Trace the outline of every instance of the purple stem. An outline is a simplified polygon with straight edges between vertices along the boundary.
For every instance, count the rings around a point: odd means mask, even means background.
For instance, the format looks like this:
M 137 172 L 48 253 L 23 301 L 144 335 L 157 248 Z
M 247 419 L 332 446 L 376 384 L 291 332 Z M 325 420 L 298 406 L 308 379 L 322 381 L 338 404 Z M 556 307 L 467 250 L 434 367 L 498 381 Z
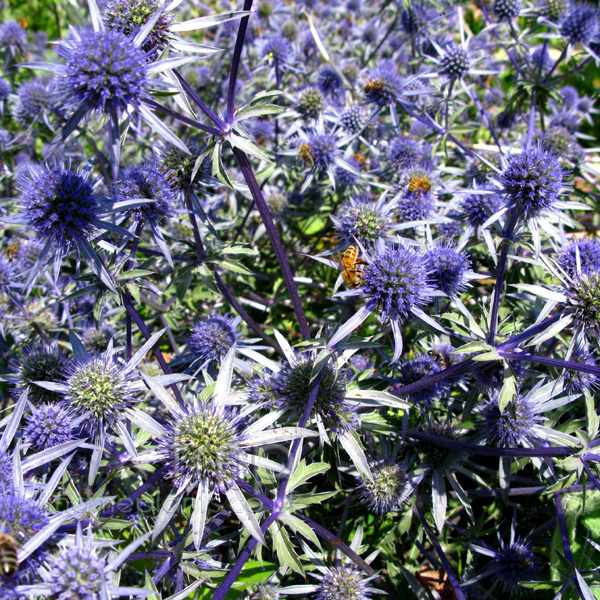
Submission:
M 188 117 L 155 101 L 153 100 L 148 100 L 147 103 L 154 108 L 161 111 L 175 119 L 201 130 L 212 135 L 220 135 L 222 130 L 204 124 L 194 119 Z
M 305 316 L 291 269 L 271 215 L 259 185 L 255 177 L 246 153 L 239 149 L 234 147 L 233 152 L 236 158 L 245 180 L 255 201 L 270 240 L 276 255 L 286 286 L 287 287 L 300 329 L 301 334 L 304 340 L 310 340 L 310 334 Z
M 236 40 L 230 73 L 228 92 L 227 107 L 226 121 L 229 126 L 233 123 L 234 113 L 235 95 L 237 80 L 245 36 L 249 20 L 249 16 L 245 16 L 240 20 L 240 24 Z M 243 10 L 250 11 L 252 7 L 252 0 L 245 0 Z
M 559 368 L 568 369 L 592 374 L 600 376 L 600 367 L 594 365 L 563 360 L 534 355 L 527 353 L 514 353 L 499 351 L 499 355 L 510 360 L 519 360 L 536 363 L 545 364 Z

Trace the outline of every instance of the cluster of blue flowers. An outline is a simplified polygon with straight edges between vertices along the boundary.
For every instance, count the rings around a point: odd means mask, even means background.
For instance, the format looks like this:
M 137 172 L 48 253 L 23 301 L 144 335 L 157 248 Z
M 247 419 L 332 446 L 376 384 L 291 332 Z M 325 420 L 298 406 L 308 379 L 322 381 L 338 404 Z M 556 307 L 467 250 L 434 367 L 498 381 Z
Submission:
M 316 600 L 365 600 L 385 593 L 391 598 L 494 598 L 525 593 L 536 600 L 599 597 L 600 544 L 593 534 L 600 488 L 599 422 L 600 242 L 596 234 L 600 170 L 597 68 L 600 64 L 600 12 L 594 4 L 561 0 L 413 1 L 301 0 L 189 3 L 158 0 L 87 0 L 77 12 L 68 0 L 57 0 L 43 19 L 34 7 L 4 7 L 0 31 L 0 176 L 0 366 L 0 599 L 92 600 L 128 597 L 272 600 L 289 595 Z

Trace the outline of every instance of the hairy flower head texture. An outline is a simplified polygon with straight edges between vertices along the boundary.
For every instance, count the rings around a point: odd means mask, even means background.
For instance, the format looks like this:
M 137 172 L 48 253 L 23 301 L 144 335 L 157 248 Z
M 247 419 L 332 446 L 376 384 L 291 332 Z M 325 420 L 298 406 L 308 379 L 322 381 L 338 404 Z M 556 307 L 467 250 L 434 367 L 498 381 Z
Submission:
M 370 597 L 367 579 L 361 572 L 350 566 L 341 566 L 339 567 L 331 567 L 321 576 L 314 596 L 315 600 L 364 600 Z
M 67 388 L 66 397 L 70 407 L 79 415 L 89 413 L 87 419 L 83 424 L 87 430 L 93 433 L 102 433 L 107 426 L 113 426 L 123 418 L 123 413 L 129 408 L 133 406 L 135 400 L 131 386 L 128 380 L 114 360 L 108 356 L 100 356 L 85 362 L 77 362 L 70 367 L 66 384 Z
M 467 276 L 470 266 L 470 262 L 467 256 L 455 249 L 442 245 L 436 244 L 426 252 L 427 261 L 427 265 L 430 281 L 430 285 L 451 297 L 456 296 L 466 288 L 467 282 Z
M 391 512 L 399 510 L 404 500 L 403 495 L 407 481 L 406 468 L 396 461 L 388 458 L 382 458 L 370 464 L 372 479 L 367 478 L 362 479 L 358 489 L 360 502 L 367 506 L 370 511 L 380 516 L 384 516 Z
M 28 399 L 35 405 L 56 402 L 62 398 L 60 394 L 35 385 L 35 381 L 60 382 L 64 380 L 69 362 L 66 357 L 55 348 L 41 345 L 28 347 L 20 358 L 13 363 L 16 374 L 17 387 L 14 392 L 19 396 L 26 388 L 28 392 Z
M 246 420 L 228 406 L 220 410 L 210 402 L 198 407 L 189 408 L 187 413 L 176 420 L 167 424 L 167 432 L 159 441 L 159 448 L 168 466 L 168 477 L 172 479 L 177 487 L 199 484 L 208 490 L 223 493 L 230 489 L 236 478 L 243 477 L 246 472 L 246 463 L 242 460 L 244 436 L 241 432 Z
M 391 230 L 391 221 L 392 205 L 385 205 L 381 200 L 376 200 L 366 196 L 358 196 L 342 204 L 336 213 L 331 217 L 334 223 L 336 234 L 342 245 L 352 244 L 358 242 L 365 246 L 371 245 L 379 239 L 384 239 Z
M 50 574 L 52 593 L 56 595 L 59 600 L 71 600 L 76 598 L 80 600 L 93 600 L 99 597 L 104 579 L 104 570 L 106 566 L 106 560 L 98 556 L 92 547 L 79 547 L 75 546 L 63 548 L 53 562 Z
M 272 59 L 275 63 L 280 64 L 287 62 L 292 53 L 292 47 L 286 38 L 278 36 L 274 36 L 265 41 L 262 51 L 262 57 Z
M 130 38 L 122 32 L 110 29 L 98 31 L 91 29 L 72 30 L 71 37 L 61 42 L 57 48 L 57 52 L 64 60 L 64 71 L 58 83 L 58 90 L 67 105 L 79 110 L 98 111 L 111 115 L 120 114 L 129 106 L 138 107 L 147 91 L 148 77 L 146 57 L 142 50 L 135 46 Z
M 441 73 L 452 79 L 461 79 L 468 75 L 471 64 L 471 59 L 467 50 L 461 46 L 455 43 L 450 43 L 445 47 L 444 52 L 441 58 Z
M 565 391 L 570 395 L 579 395 L 587 390 L 594 391 L 598 388 L 599 377 L 595 374 L 573 369 L 565 369 L 563 378 Z M 585 347 L 579 346 L 575 348 L 570 357 L 570 362 L 597 367 L 597 361 L 593 354 Z
M 317 119 L 322 112 L 325 104 L 323 93 L 315 87 L 310 86 L 301 91 L 296 107 L 296 109 L 302 116 L 306 120 Z
M 587 276 L 593 273 L 600 272 L 600 241 L 594 238 L 585 238 L 583 239 L 575 240 L 559 253 L 557 260 L 559 265 L 570 278 L 575 278 L 582 275 Z
M 600 30 L 600 25 L 598 8 L 591 5 L 581 5 L 576 7 L 564 17 L 561 25 L 560 34 L 571 44 L 575 44 L 579 43 L 586 44 L 594 40 Z
M 0 48 L 12 48 L 14 52 L 21 51 L 25 48 L 27 41 L 27 33 L 23 27 L 18 23 L 14 21 L 8 21 L 0 25 Z
M 362 107 L 358 105 L 354 105 L 344 108 L 340 113 L 340 121 L 343 128 L 353 134 L 358 134 L 363 128 L 366 122 L 366 118 Z
M 317 78 L 317 86 L 322 93 L 326 96 L 335 97 L 342 87 L 342 80 L 334 68 L 328 65 L 323 65 L 319 71 Z
M 331 134 L 316 134 L 311 136 L 307 144 L 300 145 L 300 157 L 306 162 L 308 166 L 314 167 L 318 171 L 324 171 L 334 160 L 338 153 L 338 149 L 336 140 Z
M 558 157 L 537 145 L 529 149 L 525 149 L 519 154 L 509 156 L 504 169 L 500 175 L 499 180 L 508 201 L 514 206 L 518 207 L 528 219 L 536 216 L 544 210 L 552 209 L 558 201 L 562 188 L 565 173 Z
M 501 584 L 504 591 L 510 594 L 516 593 L 523 589 L 518 583 L 535 580 L 539 573 L 539 562 L 531 548 L 528 542 L 516 541 L 509 545 L 503 544 L 501 549 L 496 552 L 493 561 L 492 567 L 496 577 Z
M 552 21 L 558 22 L 568 9 L 569 5 L 569 0 L 541 0 L 539 7 L 540 13 Z
M 10 93 L 12 88 L 10 83 L 5 79 L 4 78 L 0 78 L 0 101 L 6 100 L 8 97 Z
M 366 267 L 364 271 L 364 283 L 362 289 L 368 299 L 368 306 L 382 310 L 383 319 L 389 318 L 401 323 L 407 319 L 412 308 L 420 306 L 428 302 L 429 298 L 427 263 L 425 255 L 403 245 L 389 244 L 378 244 L 373 259 Z
M 435 374 L 441 371 L 441 366 L 431 357 L 427 355 L 419 355 L 414 358 L 400 364 L 398 368 L 400 372 L 399 382 L 404 386 L 419 381 L 424 378 Z M 408 395 L 409 400 L 418 407 L 428 409 L 431 405 L 433 401 L 446 387 L 444 382 L 430 384 L 430 385 Z
M 12 107 L 13 114 L 17 120 L 21 125 L 26 125 L 38 117 L 43 110 L 47 110 L 53 106 L 55 94 L 51 84 L 47 84 L 39 80 L 32 80 L 22 84 L 17 91 L 16 100 Z
M 501 209 L 504 200 L 500 194 L 472 194 L 464 197 L 459 206 L 459 216 L 467 222 L 471 227 L 476 228 L 480 227 L 483 223 L 495 213 Z
M 21 192 L 24 207 L 23 212 L 28 224 L 41 240 L 52 243 L 55 248 L 62 252 L 69 252 L 79 238 L 87 238 L 94 228 L 94 221 L 97 215 L 99 198 L 87 177 L 72 169 L 58 166 L 51 167 L 46 165 L 39 169 L 31 171 L 29 176 L 22 185 Z
M 148 220 L 158 224 L 169 216 L 177 195 L 169 183 L 165 175 L 156 166 L 149 165 L 130 165 L 123 173 L 118 188 L 119 201 L 144 200 L 148 202 L 136 207 L 129 212 L 134 215 L 137 221 Z
M 566 312 L 571 315 L 574 322 L 578 328 L 590 335 L 597 335 L 600 328 L 600 272 L 593 271 L 587 275 L 583 275 L 567 283 L 565 293 L 567 297 Z
M 519 15 L 521 8 L 521 0 L 495 0 L 493 8 L 494 13 L 500 21 L 511 21 Z
M 199 319 L 194 325 L 191 333 L 188 339 L 188 348 L 196 360 L 204 364 L 210 362 L 221 360 L 227 353 L 232 346 L 236 343 L 238 336 L 236 329 L 238 323 L 238 319 L 214 315 L 214 316 Z
M 395 71 L 394 66 L 386 61 L 372 71 L 364 86 L 364 93 L 368 101 L 376 104 L 382 107 L 393 103 L 398 99 L 402 91 L 402 81 Z
M 504 408 L 501 413 L 497 397 L 488 401 L 482 410 L 479 426 L 488 441 L 502 447 L 515 447 L 519 445 L 529 445 L 530 441 L 534 436 L 533 429 L 543 419 L 535 413 L 533 405 L 527 397 L 519 395 Z
M 38 450 L 44 450 L 73 440 L 73 419 L 69 410 L 60 405 L 53 405 L 49 404 L 35 408 L 27 418 L 27 423 L 23 433 L 23 437 L 26 442 Z

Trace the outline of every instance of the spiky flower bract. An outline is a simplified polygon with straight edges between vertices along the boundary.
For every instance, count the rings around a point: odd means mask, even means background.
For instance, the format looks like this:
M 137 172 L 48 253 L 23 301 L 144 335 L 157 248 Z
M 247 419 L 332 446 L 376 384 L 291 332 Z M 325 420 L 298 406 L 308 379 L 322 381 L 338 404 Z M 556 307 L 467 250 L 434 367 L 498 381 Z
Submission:
M 150 56 L 157 54 L 169 45 L 169 29 L 173 21 L 173 15 L 162 9 L 162 2 L 158 0 L 105 0 L 101 3 L 104 19 L 109 29 L 122 32 L 127 36 L 134 36 L 139 30 L 154 14 L 158 10 L 162 11 L 157 21 L 143 42 L 142 50 Z
M 523 444 L 528 445 L 533 436 L 533 429 L 540 421 L 540 417 L 536 415 L 531 401 L 525 396 L 519 395 L 504 408 L 501 413 L 497 397 L 492 399 L 486 403 L 482 410 L 479 425 L 480 430 L 484 433 L 486 439 L 492 443 L 504 447 L 515 447 Z
M 358 196 L 342 204 L 336 213 L 332 217 L 337 235 L 342 245 L 352 244 L 357 241 L 366 246 L 375 243 L 378 239 L 386 237 L 391 227 L 390 217 L 392 206 L 383 204 L 381 200 L 377 200 L 364 196 Z
M 296 105 L 296 109 L 302 116 L 306 120 L 317 119 L 323 110 L 325 102 L 322 92 L 314 87 L 309 86 L 302 91 Z
M 559 265 L 570 278 L 574 278 L 583 275 L 587 276 L 591 273 L 600 272 L 600 242 L 594 238 L 585 238 L 580 240 L 575 240 L 559 253 L 557 260 Z
M 149 165 L 131 165 L 125 169 L 118 187 L 119 201 L 136 200 L 149 201 L 136 207 L 129 212 L 135 216 L 137 221 L 146 220 L 159 223 L 169 216 L 177 195 L 164 175 L 157 167 Z
M 496 552 L 492 566 L 496 577 L 500 582 L 504 591 L 510 594 L 515 593 L 523 589 L 519 584 L 521 582 L 528 582 L 536 579 L 539 572 L 539 564 L 537 559 L 528 542 L 516 541 L 510 545 L 502 544 L 502 548 Z
M 263 57 L 269 58 L 278 64 L 285 63 L 293 52 L 290 44 L 287 39 L 279 36 L 273 36 L 266 41 L 263 47 L 262 52 Z
M 582 5 L 576 7 L 564 17 L 560 31 L 561 35 L 571 44 L 575 44 L 579 43 L 586 44 L 592 41 L 598 33 L 600 29 L 600 25 L 598 9 L 590 5 Z
M 337 371 L 334 363 L 328 362 L 323 368 L 323 377 L 314 404 L 314 410 L 321 418 L 328 429 L 339 435 L 358 427 L 358 416 L 354 408 L 345 402 L 346 383 L 343 375 Z M 308 402 L 311 388 L 311 376 L 314 365 L 313 357 L 309 354 L 298 356 L 292 364 L 286 363 L 273 378 L 272 386 L 276 405 L 289 410 L 297 414 L 302 414 Z
M 194 325 L 191 333 L 188 339 L 188 347 L 194 358 L 202 363 L 221 360 L 237 340 L 238 336 L 236 329 L 236 320 L 218 315 L 199 319 Z
M 70 411 L 59 405 L 43 405 L 38 408 L 34 409 L 27 419 L 27 424 L 23 432 L 23 436 L 26 442 L 38 450 L 43 450 L 72 440 L 73 421 Z
M 455 249 L 442 245 L 436 244 L 426 252 L 428 271 L 431 285 L 451 297 L 455 296 L 466 288 L 466 275 L 470 265 L 468 257 L 464 254 Z
M 393 64 L 385 62 L 372 71 L 364 87 L 364 92 L 366 97 L 369 102 L 373 102 L 382 107 L 390 104 L 398 99 L 402 91 L 402 81 L 395 71 Z
M 331 567 L 321 576 L 314 596 L 315 600 L 365 600 L 370 597 L 368 586 L 365 576 L 361 572 L 350 566 L 341 566 L 339 567 Z
M 407 480 L 406 470 L 401 464 L 388 458 L 382 458 L 370 464 L 372 479 L 366 478 L 362 479 L 359 488 L 359 500 L 367 506 L 369 510 L 378 515 L 383 516 L 400 508 L 403 501 L 403 494 Z
M 165 458 L 168 469 L 168 477 L 173 480 L 177 487 L 200 484 L 207 490 L 223 493 L 230 489 L 236 479 L 242 477 L 246 471 L 245 463 L 242 459 L 244 437 L 241 430 L 246 421 L 236 410 L 229 407 L 219 410 L 212 401 L 196 407 L 190 407 L 185 414 L 167 424 L 165 435 L 159 439 L 159 448 Z
M 495 14 L 500 21 L 510 21 L 518 16 L 521 9 L 521 0 L 495 0 L 493 8 Z
M 132 39 L 120 31 L 108 30 L 79 29 L 71 31 L 71 37 L 58 45 L 56 53 L 64 59 L 64 72 L 58 82 L 58 91 L 63 98 L 65 105 L 79 110 L 98 111 L 111 115 L 118 115 L 125 111 L 128 106 L 139 107 L 148 87 L 148 69 L 144 53 L 132 43 Z
M 507 199 L 513 206 L 518 207 L 527 219 L 536 216 L 544 210 L 552 209 L 558 201 L 562 188 L 565 173 L 558 157 L 537 145 L 525 150 L 520 153 L 509 157 L 499 179 Z
M 87 177 L 70 168 L 44 166 L 39 169 L 31 171 L 22 188 L 23 212 L 28 224 L 42 240 L 51 242 L 56 249 L 62 252 L 69 252 L 79 238 L 87 238 L 94 229 L 94 221 L 97 217 L 99 196 L 94 192 L 94 188 Z
M 441 58 L 441 73 L 452 79 L 463 79 L 469 72 L 471 64 L 471 59 L 467 50 L 460 45 L 454 43 L 450 43 L 445 47 L 443 56 Z
M 68 359 L 54 347 L 40 346 L 31 346 L 26 349 L 22 357 L 15 361 L 14 366 L 16 371 L 17 381 L 16 393 L 19 394 L 28 388 L 28 397 L 30 401 L 37 405 L 44 403 L 55 402 L 62 398 L 60 394 L 35 385 L 36 381 L 58 382 L 63 381 L 68 365 Z
M 58 600 L 94 600 L 99 597 L 105 575 L 106 560 L 98 556 L 91 545 L 86 547 L 64 547 L 53 561 L 50 577 L 52 593 L 57 596 Z
M 430 357 L 426 355 L 418 355 L 414 358 L 404 362 L 399 365 L 400 375 L 400 381 L 402 385 L 408 385 L 424 378 L 435 374 L 441 371 L 440 365 Z M 429 385 L 409 395 L 409 400 L 418 407 L 426 409 L 430 407 L 433 401 L 445 387 L 444 382 Z
M 70 407 L 79 415 L 88 414 L 87 419 L 83 424 L 85 428 L 93 434 L 105 431 L 106 426 L 113 426 L 122 419 L 126 410 L 134 405 L 134 395 L 129 381 L 112 357 L 107 355 L 102 355 L 85 362 L 77 362 L 70 367 L 70 373 L 66 383 L 67 387 L 66 396 Z
M 428 279 L 426 257 L 421 253 L 405 246 L 394 244 L 377 244 L 374 258 L 366 267 L 364 271 L 364 284 L 362 289 L 368 299 L 368 303 L 371 307 L 381 309 L 383 319 L 390 318 L 402 323 L 409 317 L 411 309 L 425 304 L 429 299 Z

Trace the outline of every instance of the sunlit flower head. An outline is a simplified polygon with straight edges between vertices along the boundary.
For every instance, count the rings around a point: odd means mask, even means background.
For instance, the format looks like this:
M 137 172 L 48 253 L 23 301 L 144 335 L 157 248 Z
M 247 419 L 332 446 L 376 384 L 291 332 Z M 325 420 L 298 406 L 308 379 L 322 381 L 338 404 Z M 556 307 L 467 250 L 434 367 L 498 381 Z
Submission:
M 221 360 L 237 340 L 238 336 L 236 329 L 239 322 L 239 318 L 230 318 L 217 315 L 212 316 L 199 319 L 194 325 L 188 339 L 188 348 L 195 360 L 202 364 Z
M 451 79 L 463 79 L 469 73 L 472 61 L 467 49 L 462 46 L 452 42 L 444 48 L 444 52 L 440 60 L 441 69 L 441 73 Z
M 73 440 L 73 427 L 74 427 L 72 415 L 69 410 L 60 405 L 55 405 L 47 404 L 34 409 L 31 414 L 27 417 L 27 423 L 23 433 L 24 440 L 38 450 L 43 450 Z
M 562 269 L 571 279 L 582 275 L 586 276 L 592 273 L 600 272 L 600 242 L 594 238 L 584 238 L 572 242 L 563 250 L 558 255 L 557 262 Z
M 467 255 L 453 248 L 443 245 L 437 244 L 426 251 L 428 271 L 431 285 L 435 288 L 443 292 L 448 296 L 453 297 L 460 293 L 466 288 L 468 279 L 467 275 L 470 269 L 470 262 Z
M 370 596 L 367 579 L 364 574 L 353 567 L 347 566 L 342 566 L 338 567 L 330 567 L 326 573 L 321 576 L 317 586 L 317 590 L 313 597 L 316 600 L 367 600 Z
M 407 480 L 406 468 L 395 459 L 385 458 L 370 463 L 372 478 L 360 478 L 359 499 L 369 510 L 378 515 L 384 516 L 399 509 L 405 500 L 404 493 Z
M 427 355 L 417 355 L 416 357 L 407 361 L 401 363 L 398 367 L 400 372 L 399 381 L 404 386 L 418 381 L 441 371 L 441 366 L 434 359 Z M 434 401 L 446 387 L 444 381 L 439 383 L 431 384 L 409 395 L 409 400 L 418 407 L 428 409 Z
M 493 8 L 494 13 L 499 21 L 510 21 L 517 17 L 521 9 L 521 0 L 495 0 Z
M 503 447 L 515 447 L 523 444 L 528 445 L 535 436 L 534 426 L 540 423 L 542 419 L 536 414 L 533 403 L 525 396 L 519 395 L 501 411 L 500 410 L 497 397 L 488 401 L 482 410 L 479 425 L 487 440 L 496 445 Z
M 571 44 L 575 44 L 579 43 L 586 44 L 590 42 L 596 37 L 600 30 L 600 25 L 598 8 L 594 6 L 586 4 L 574 7 L 563 19 L 560 30 L 561 35 Z
M 393 103 L 398 99 L 402 91 L 402 81 L 396 72 L 392 63 L 385 62 L 373 70 L 366 82 L 363 89 L 365 96 L 369 102 L 372 102 L 382 107 Z
M 344 129 L 353 134 L 359 133 L 363 128 L 366 122 L 366 117 L 362 107 L 359 105 L 353 105 L 343 109 L 340 113 L 340 121 Z

